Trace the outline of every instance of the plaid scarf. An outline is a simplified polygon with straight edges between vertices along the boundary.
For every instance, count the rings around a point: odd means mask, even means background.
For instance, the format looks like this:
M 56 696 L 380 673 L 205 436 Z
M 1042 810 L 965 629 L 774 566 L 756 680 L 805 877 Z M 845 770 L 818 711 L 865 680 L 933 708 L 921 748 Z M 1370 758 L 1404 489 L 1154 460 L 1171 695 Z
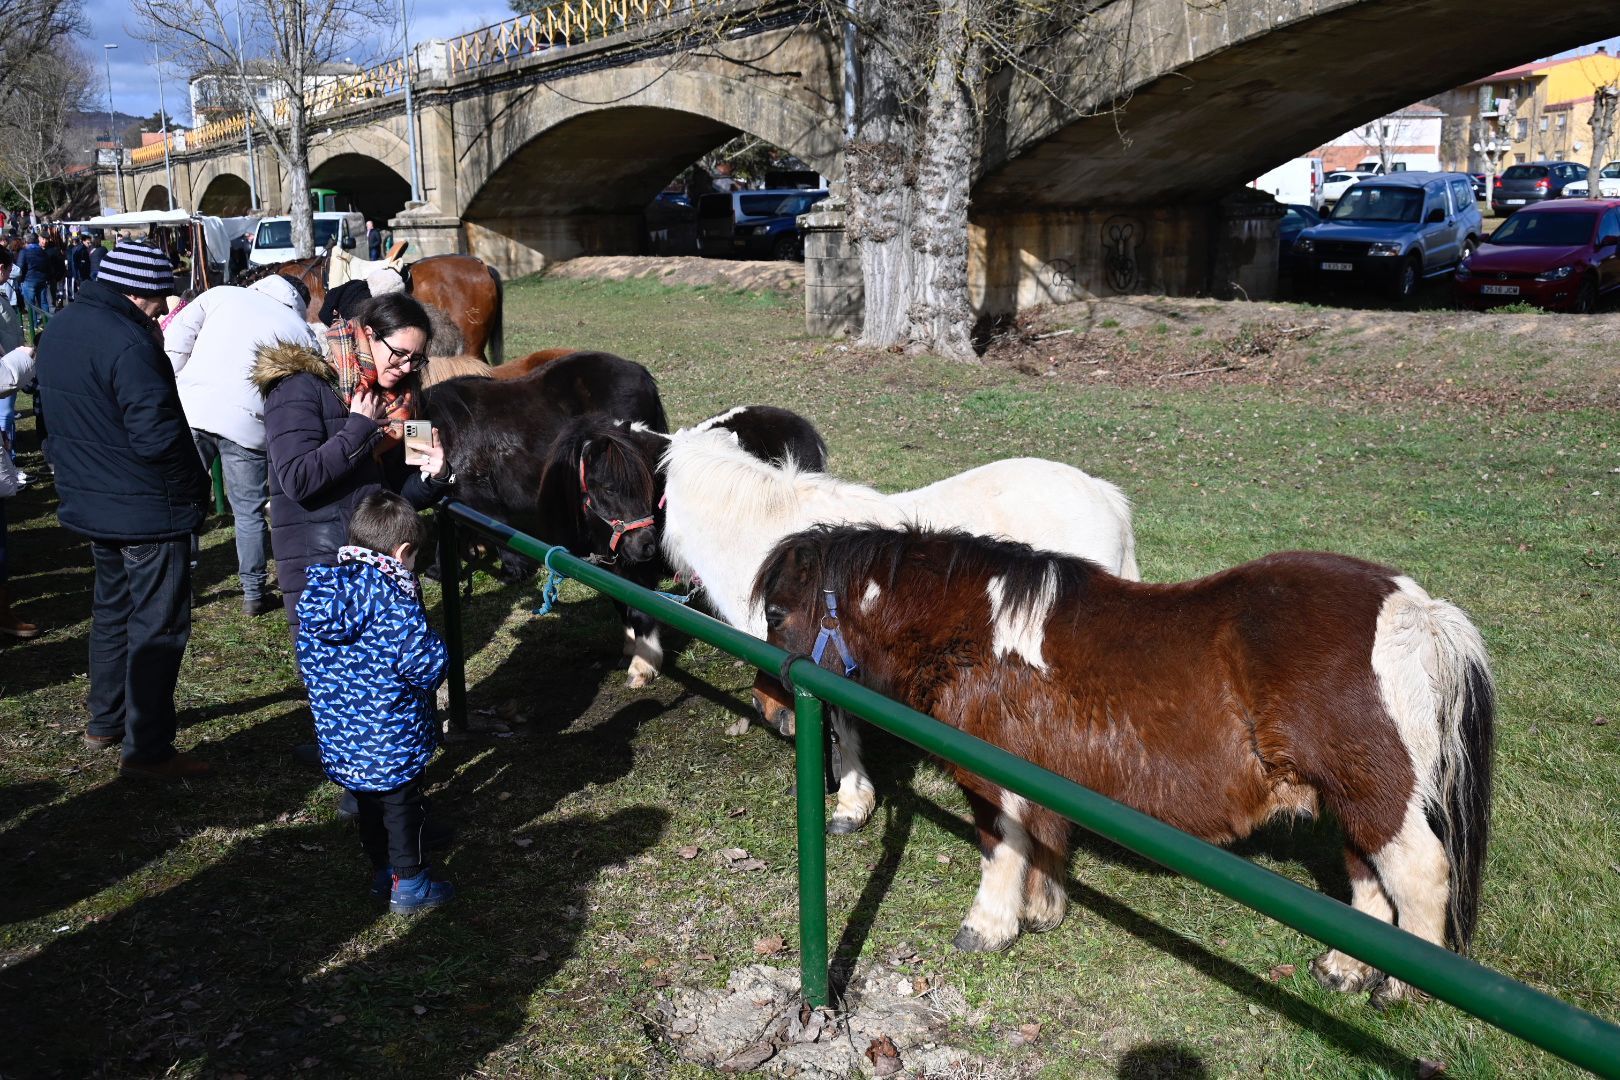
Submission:
M 415 418 L 415 399 L 411 390 L 402 388 L 391 390 L 376 385 L 377 370 L 373 359 L 363 346 L 355 324 L 348 320 L 335 320 L 326 333 L 326 359 L 337 375 L 337 389 L 345 405 L 349 405 L 355 393 L 363 389 L 373 390 L 383 397 L 385 422 L 376 450 L 377 457 L 403 442 L 403 421 Z
M 420 584 L 412 571 L 394 557 L 358 545 L 345 545 L 339 548 L 337 555 L 338 563 L 353 562 L 370 566 L 378 570 L 411 599 L 420 603 Z

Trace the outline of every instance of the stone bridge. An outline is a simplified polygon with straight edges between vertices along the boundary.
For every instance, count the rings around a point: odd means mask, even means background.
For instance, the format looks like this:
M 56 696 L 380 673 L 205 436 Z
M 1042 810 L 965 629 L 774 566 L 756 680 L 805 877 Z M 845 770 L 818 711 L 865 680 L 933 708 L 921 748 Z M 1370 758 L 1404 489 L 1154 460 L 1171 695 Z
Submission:
M 1265 169 L 1387 111 L 1505 67 L 1620 32 L 1617 0 L 1563 0 L 1530 13 L 1511 0 L 1104 0 L 1087 26 L 1041 60 L 1061 81 L 1063 104 L 1034 80 L 1005 74 L 988 90 L 994 107 L 973 190 L 973 297 L 983 312 L 1002 312 L 1045 301 L 1123 292 L 1220 293 L 1235 281 L 1265 288 L 1264 235 L 1222 209 L 1221 198 Z M 578 254 L 635 252 L 641 243 L 643 208 L 664 185 L 702 155 L 742 131 L 768 141 L 834 178 L 842 175 L 842 58 L 840 38 L 807 21 L 792 0 L 767 0 L 721 35 L 673 37 L 668 26 L 631 28 L 602 40 L 534 51 L 510 48 L 499 62 L 425 73 L 413 86 L 424 202 L 398 214 L 409 193 L 403 99 L 398 93 L 331 109 L 312 121 L 311 186 L 343 188 L 369 216 L 385 216 L 423 252 L 467 251 L 517 275 Z M 246 154 L 239 142 L 173 155 L 176 203 L 206 213 L 245 212 L 248 199 Z M 160 160 L 127 170 L 123 206 L 166 207 L 165 170 Z M 273 157 L 261 146 L 256 156 L 262 206 L 284 210 L 283 184 Z

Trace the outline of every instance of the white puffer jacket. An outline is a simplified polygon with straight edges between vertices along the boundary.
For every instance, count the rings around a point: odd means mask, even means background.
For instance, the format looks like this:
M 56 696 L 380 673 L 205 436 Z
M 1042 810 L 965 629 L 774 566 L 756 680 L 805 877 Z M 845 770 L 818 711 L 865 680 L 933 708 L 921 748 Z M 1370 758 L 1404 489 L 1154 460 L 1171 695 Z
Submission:
M 260 347 L 282 342 L 305 344 L 319 352 L 321 342 L 304 317 L 304 306 L 290 281 L 279 275 L 271 275 L 248 287 L 218 286 L 207 290 L 178 311 L 164 332 L 164 346 L 175 372 L 181 400 L 189 427 L 223 437 L 246 448 L 264 450 L 263 396 L 249 378 Z

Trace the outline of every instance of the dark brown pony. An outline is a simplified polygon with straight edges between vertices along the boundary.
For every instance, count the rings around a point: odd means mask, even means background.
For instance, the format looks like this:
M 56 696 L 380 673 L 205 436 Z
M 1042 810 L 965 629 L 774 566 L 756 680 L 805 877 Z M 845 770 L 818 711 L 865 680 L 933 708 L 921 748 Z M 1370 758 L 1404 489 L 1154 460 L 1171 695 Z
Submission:
M 496 379 L 507 380 L 520 378 L 529 374 L 538 368 L 554 360 L 574 354 L 580 350 L 570 348 L 555 348 L 534 352 L 520 359 L 500 364 L 492 369 L 491 376 Z
M 1295 552 L 1272 555 L 1207 578 L 1180 584 L 1145 584 L 1114 577 L 1090 562 L 962 534 L 830 525 L 789 536 L 776 547 L 756 578 L 772 643 L 797 654 L 810 652 L 835 599 L 834 626 L 859 666 L 859 681 L 935 718 L 1213 843 L 1234 842 L 1276 816 L 1330 812 L 1341 825 L 1354 907 L 1430 941 L 1466 952 L 1475 924 L 1489 822 L 1494 691 L 1482 640 L 1464 614 L 1393 570 L 1336 554 Z M 1068 821 L 961 768 L 951 768 L 974 813 L 984 862 L 978 895 L 955 941 L 964 950 L 1006 949 L 1024 929 L 1050 930 L 1064 917 Z M 1312 964 L 1319 982 L 1338 990 L 1372 989 L 1375 1004 L 1421 994 L 1336 950 Z M 823 663 L 834 665 L 841 650 L 826 647 Z

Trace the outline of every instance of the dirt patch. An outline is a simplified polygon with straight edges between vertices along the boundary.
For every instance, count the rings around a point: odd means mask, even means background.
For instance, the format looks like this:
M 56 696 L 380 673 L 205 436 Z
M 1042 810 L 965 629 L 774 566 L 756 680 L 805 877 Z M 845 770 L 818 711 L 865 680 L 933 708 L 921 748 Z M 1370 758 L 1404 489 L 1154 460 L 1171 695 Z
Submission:
M 984 359 L 1027 375 L 1106 385 L 1198 388 L 1214 385 L 1250 384 L 1378 402 L 1441 401 L 1490 409 L 1556 410 L 1620 405 L 1620 365 L 1591 363 L 1620 333 L 1620 312 L 1586 317 L 1551 314 L 1364 310 L 1262 302 L 1223 302 L 1195 298 L 1129 297 L 1076 303 L 1026 312 L 992 336 Z
M 812 1009 L 801 1001 L 798 973 L 755 963 L 734 972 L 722 990 L 671 988 L 662 994 L 655 1010 L 661 1032 L 683 1060 L 729 1073 L 758 1071 L 761 1075 L 819 1080 L 857 1076 L 960 1077 L 991 1078 L 1023 1075 L 1021 1068 L 990 1064 L 977 1055 L 947 1042 L 953 1023 L 968 1017 L 967 1003 L 960 993 L 880 964 L 862 966 L 839 1009 Z
M 743 290 L 802 293 L 805 277 L 804 265 L 796 262 L 714 259 L 686 256 L 586 256 L 564 262 L 549 269 L 546 276 L 573 279 L 629 280 L 646 279 L 673 285 L 696 286 L 720 286 Z

